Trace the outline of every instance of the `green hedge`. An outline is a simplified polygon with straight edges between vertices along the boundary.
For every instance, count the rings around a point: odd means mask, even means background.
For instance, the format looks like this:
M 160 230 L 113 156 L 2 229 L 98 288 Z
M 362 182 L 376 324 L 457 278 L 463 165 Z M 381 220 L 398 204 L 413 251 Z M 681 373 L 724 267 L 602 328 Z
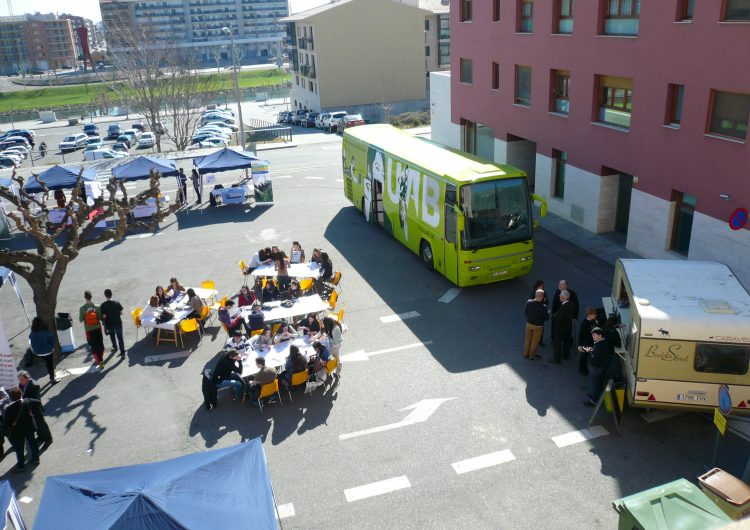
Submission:
M 413 112 L 408 112 L 390 117 L 389 121 L 391 125 L 403 129 L 420 127 L 430 125 L 430 111 L 415 111 Z

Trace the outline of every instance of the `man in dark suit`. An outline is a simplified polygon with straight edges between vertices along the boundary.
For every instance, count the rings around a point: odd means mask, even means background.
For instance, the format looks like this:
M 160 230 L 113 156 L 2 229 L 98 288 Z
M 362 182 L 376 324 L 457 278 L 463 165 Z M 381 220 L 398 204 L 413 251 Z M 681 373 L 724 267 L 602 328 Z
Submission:
M 574 314 L 575 308 L 571 301 L 568 291 L 564 290 L 560 292 L 558 299 L 560 302 L 559 308 L 552 314 L 552 338 L 554 353 L 553 363 L 560 364 L 561 359 L 569 359 L 570 349 L 573 341 L 572 332 Z
M 27 371 L 21 371 L 18 373 L 19 389 L 21 390 L 23 398 L 29 398 L 32 400 L 31 411 L 36 426 L 37 440 L 41 445 L 41 451 L 45 450 L 53 441 L 52 435 L 48 425 L 44 417 L 44 410 L 40 400 L 41 398 L 40 386 L 36 381 L 32 379 Z
M 588 375 L 587 398 L 583 403 L 587 406 L 595 406 L 601 395 L 605 377 L 611 360 L 611 348 L 604 336 L 604 332 L 600 327 L 595 327 L 591 332 L 593 343 L 593 347 L 586 347 L 589 356 L 588 361 Z
M 580 306 L 578 297 L 576 292 L 568 287 L 568 284 L 566 280 L 559 280 L 558 287 L 553 296 L 552 301 L 551 313 L 553 314 L 557 312 L 561 305 L 560 298 L 560 293 L 563 291 L 568 291 L 570 298 L 570 302 L 573 306 L 573 328 L 574 332 L 579 319 Z
M 16 453 L 17 463 L 10 471 L 14 473 L 22 472 L 26 469 L 25 462 L 25 447 L 28 442 L 30 450 L 30 464 L 39 465 L 39 450 L 37 442 L 34 436 L 34 424 L 31 413 L 32 406 L 41 402 L 36 399 L 23 398 L 20 388 L 14 387 L 8 391 L 11 403 L 6 407 L 4 415 L 8 436 Z

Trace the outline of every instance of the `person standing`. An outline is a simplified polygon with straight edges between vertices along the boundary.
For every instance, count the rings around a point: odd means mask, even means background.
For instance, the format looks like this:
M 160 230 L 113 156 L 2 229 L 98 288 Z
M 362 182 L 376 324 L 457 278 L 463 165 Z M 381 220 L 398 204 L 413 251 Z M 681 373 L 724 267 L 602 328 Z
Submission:
M 542 302 L 546 308 L 549 316 L 549 301 L 545 291 L 544 282 L 541 280 L 536 280 L 533 285 L 529 296 L 529 300 L 533 300 L 536 296 L 536 291 L 541 290 L 544 292 L 544 296 Z M 544 327 L 542 327 L 542 334 L 539 340 L 539 346 L 546 346 L 543 340 L 544 334 Z
M 105 289 L 104 294 L 106 301 L 102 303 L 100 309 L 105 330 L 111 340 L 113 353 L 117 353 L 119 344 L 120 357 L 125 357 L 125 349 L 123 335 L 123 330 L 122 315 L 123 307 L 118 301 L 112 300 L 113 292 L 109 289 Z
M 560 364 L 561 358 L 568 360 L 572 341 L 572 331 L 574 310 L 574 306 L 570 301 L 570 297 L 568 291 L 564 290 L 559 295 L 560 305 L 556 312 L 552 314 L 552 337 L 554 353 L 553 363 Z
M 5 410 L 4 418 L 8 436 L 16 453 L 17 463 L 10 471 L 14 473 L 24 472 L 26 468 L 25 455 L 25 447 L 28 443 L 29 448 L 30 464 L 39 465 L 39 447 L 34 435 L 34 425 L 31 410 L 33 402 L 41 403 L 37 399 L 23 398 L 22 391 L 17 387 L 13 387 L 8 392 L 10 402 Z
M 325 332 L 329 339 L 330 353 L 337 360 L 336 377 L 340 376 L 341 369 L 340 354 L 340 349 L 343 341 L 341 324 L 336 320 L 330 317 L 325 317 L 323 320 L 323 325 Z
M 533 361 L 537 359 L 536 351 L 542 336 L 544 323 L 549 317 L 547 307 L 543 302 L 545 295 L 544 291 L 540 289 L 535 292 L 534 298 L 527 301 L 525 306 L 526 326 L 523 357 Z
M 55 340 L 54 336 L 42 318 L 37 316 L 32 321 L 31 328 L 31 332 L 29 336 L 29 340 L 31 347 L 33 353 L 41 358 L 44 362 L 48 372 L 50 380 L 50 384 L 53 385 L 57 383 L 55 376 L 53 355 L 55 344 Z
M 593 347 L 593 341 L 591 331 L 598 326 L 596 311 L 593 307 L 587 307 L 585 317 L 581 322 L 578 334 L 578 372 L 583 375 L 588 375 L 588 352 L 587 348 Z
M 39 384 L 31 378 L 29 373 L 21 370 L 18 374 L 19 388 L 22 392 L 22 397 L 32 399 L 31 410 L 35 425 L 37 434 L 37 442 L 42 444 L 39 450 L 44 450 L 52 444 L 53 440 L 49 427 L 44 418 L 44 409 L 41 403 L 41 392 Z
M 187 177 L 184 172 L 183 168 L 179 168 L 177 177 L 178 181 L 179 191 L 180 205 L 187 205 Z
M 191 178 L 197 198 L 196 203 L 200 205 L 202 201 L 201 192 L 201 177 L 197 169 L 194 168 L 191 173 Z
M 104 367 L 103 357 L 104 351 L 104 346 L 103 335 L 101 325 L 101 313 L 100 308 L 93 303 L 90 291 L 85 291 L 84 294 L 85 303 L 79 309 L 79 321 L 84 323 L 87 341 L 90 347 L 95 362 L 101 371 Z
M 570 303 L 574 305 L 572 311 L 573 315 L 573 326 L 577 325 L 579 317 L 580 306 L 577 294 L 574 290 L 568 288 L 568 282 L 564 279 L 559 281 L 558 287 L 553 296 L 551 312 L 553 314 L 557 312 L 561 304 L 560 299 L 560 293 L 564 290 L 568 292 Z M 575 326 L 573 330 L 575 333 Z
M 600 327 L 595 327 L 591 332 L 593 343 L 593 347 L 587 347 L 588 357 L 588 374 L 587 399 L 583 402 L 587 406 L 595 406 L 600 397 L 607 369 L 610 363 L 610 347 L 604 336 L 604 332 Z

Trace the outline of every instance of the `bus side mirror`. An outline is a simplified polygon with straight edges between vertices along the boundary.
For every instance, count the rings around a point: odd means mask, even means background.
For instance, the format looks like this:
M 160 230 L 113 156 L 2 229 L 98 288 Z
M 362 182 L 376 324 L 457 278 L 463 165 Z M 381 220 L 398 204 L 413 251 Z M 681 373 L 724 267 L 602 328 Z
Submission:
M 531 198 L 536 202 L 540 203 L 540 215 L 542 218 L 546 217 L 547 213 L 547 204 L 546 200 L 542 198 L 542 197 L 535 194 L 531 194 Z

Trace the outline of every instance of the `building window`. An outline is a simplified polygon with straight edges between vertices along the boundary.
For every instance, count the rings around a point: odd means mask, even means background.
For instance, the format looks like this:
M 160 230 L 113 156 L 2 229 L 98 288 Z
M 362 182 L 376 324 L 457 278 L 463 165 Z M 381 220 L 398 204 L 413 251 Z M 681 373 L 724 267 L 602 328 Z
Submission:
M 441 66 L 450 65 L 450 43 L 446 42 L 447 43 L 439 43 L 439 65 Z
M 472 21 L 472 0 L 460 0 L 460 22 L 467 22 Z
M 429 46 L 425 46 L 425 56 L 428 57 L 430 56 L 430 48 Z
M 601 122 L 629 129 L 631 118 L 633 92 L 632 85 L 632 79 L 626 78 L 607 76 L 599 76 L 599 89 L 600 95 L 598 119 Z
M 569 110 L 570 73 L 569 71 L 561 70 L 553 70 L 553 108 L 555 112 L 568 114 Z
M 687 257 L 689 249 L 694 214 L 696 203 L 696 197 L 673 189 L 672 194 L 672 200 L 675 204 L 670 249 Z
M 605 9 L 604 34 L 611 35 L 638 35 L 640 4 L 640 0 L 602 0 L 605 4 Z
M 429 31 L 430 27 L 429 19 L 425 19 L 424 24 L 424 29 L 425 31 Z
M 693 17 L 694 8 L 695 0 L 678 0 L 678 12 L 677 21 L 692 21 Z
M 750 0 L 726 0 L 724 16 L 724 20 L 731 21 L 750 21 Z
M 500 87 L 499 64 L 496 62 L 492 62 L 492 89 L 497 91 Z
M 748 116 L 750 113 L 750 94 L 741 94 L 717 91 L 713 91 L 712 98 L 713 102 L 709 127 L 709 132 L 742 140 L 746 140 L 748 127 Z
M 558 7 L 556 11 L 557 19 L 557 33 L 562 34 L 573 34 L 573 16 L 574 0 L 557 0 Z
M 500 0 L 493 0 L 493 22 L 498 22 L 500 19 Z
M 552 196 L 556 198 L 563 199 L 564 197 L 565 177 L 567 160 L 566 152 L 553 149 L 553 158 L 555 162 L 554 188 L 553 191 Z
M 526 106 L 531 106 L 531 68 L 524 66 L 515 66 L 515 94 L 514 103 Z
M 674 84 L 670 84 L 668 90 L 668 103 L 666 124 L 679 127 L 681 122 L 681 116 L 684 94 L 684 85 Z
M 520 0 L 520 19 L 519 32 L 528 33 L 533 33 L 533 0 Z
M 441 15 L 439 19 L 439 39 L 450 39 L 450 20 L 448 16 Z
M 473 83 L 473 65 L 472 60 L 460 58 L 460 82 L 469 84 Z

